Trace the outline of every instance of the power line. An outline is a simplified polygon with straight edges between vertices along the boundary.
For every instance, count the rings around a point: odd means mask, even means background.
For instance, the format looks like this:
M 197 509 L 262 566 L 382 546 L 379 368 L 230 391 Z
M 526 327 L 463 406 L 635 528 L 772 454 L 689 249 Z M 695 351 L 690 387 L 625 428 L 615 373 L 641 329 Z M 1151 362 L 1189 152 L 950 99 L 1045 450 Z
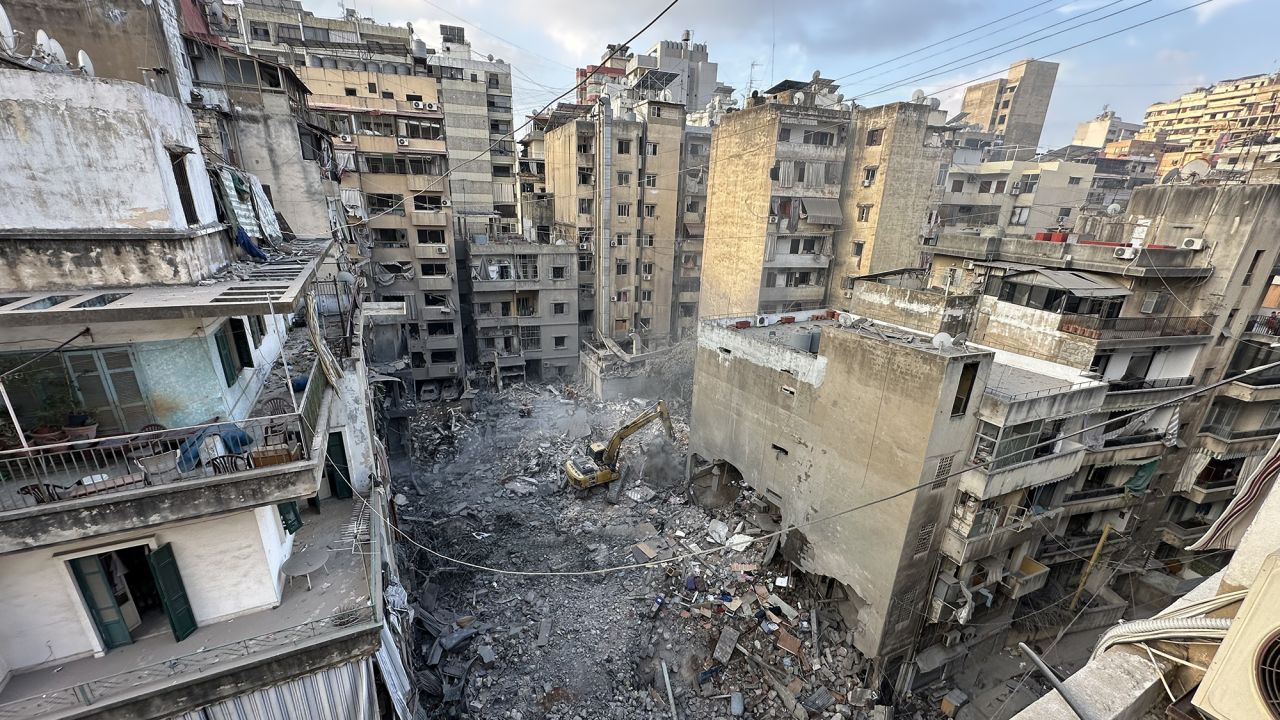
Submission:
M 452 17 L 471 26 L 477 30 L 528 54 L 563 68 L 574 70 L 575 68 L 550 58 L 528 49 L 491 31 L 487 30 L 481 26 L 437 4 L 431 0 L 422 0 L 427 4 Z

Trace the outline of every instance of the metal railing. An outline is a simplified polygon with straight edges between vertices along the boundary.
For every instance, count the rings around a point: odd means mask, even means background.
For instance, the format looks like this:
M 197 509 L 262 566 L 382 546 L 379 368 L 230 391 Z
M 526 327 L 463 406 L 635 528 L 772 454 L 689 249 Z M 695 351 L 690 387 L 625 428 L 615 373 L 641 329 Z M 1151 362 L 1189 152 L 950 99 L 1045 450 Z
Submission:
M 0 704 L 0 720 L 17 720 L 35 718 L 53 712 L 90 706 L 99 701 L 126 693 L 138 687 L 167 680 L 185 674 L 195 675 L 224 667 L 235 660 L 300 644 L 311 639 L 355 626 L 378 621 L 375 609 L 372 605 L 336 613 L 325 618 L 262 634 L 251 638 L 201 650 L 35 696 Z
M 1234 430 L 1231 425 L 1223 424 L 1206 424 L 1201 426 L 1199 433 L 1211 435 L 1223 440 L 1229 441 L 1267 437 L 1280 434 L 1280 428 L 1260 428 L 1252 430 Z
M 1185 336 L 1207 335 L 1212 332 L 1212 317 L 1128 317 L 1106 318 L 1098 316 L 1064 313 L 1061 317 L 1058 329 L 1064 332 L 1094 339 L 1138 338 L 1145 337 Z
M 984 394 L 990 395 L 1006 402 L 1012 402 L 1067 393 L 1098 386 L 1098 382 L 1091 380 L 1067 385 L 1019 393 L 1009 393 L 991 386 L 984 386 Z
M 1245 331 L 1252 333 L 1270 336 L 1276 336 L 1280 335 L 1280 315 L 1275 318 L 1268 314 L 1251 315 L 1246 322 Z
M 301 449 L 303 459 L 308 456 L 325 388 L 322 373 L 316 373 L 322 381 L 310 383 L 299 412 L 140 433 L 37 446 L 0 452 L 0 511 L 14 510 L 84 498 L 97 498 L 120 492 L 205 478 L 214 474 L 211 467 L 201 461 L 200 446 L 209 436 L 220 435 L 227 452 L 241 455 L 275 442 L 274 437 L 303 437 L 306 441 Z M 179 462 L 175 468 L 145 473 L 141 462 L 145 457 L 178 451 Z M 242 431 L 248 439 L 235 439 Z
M 1063 503 L 1079 502 L 1083 501 L 1130 494 L 1132 491 L 1124 485 L 1110 486 L 1082 489 L 1068 494 L 1063 499 Z M 1142 493 L 1133 493 L 1137 495 Z
M 1194 378 L 1190 376 L 1181 377 L 1150 379 L 1119 379 L 1107 381 L 1112 392 L 1121 392 L 1189 386 L 1193 384 Z

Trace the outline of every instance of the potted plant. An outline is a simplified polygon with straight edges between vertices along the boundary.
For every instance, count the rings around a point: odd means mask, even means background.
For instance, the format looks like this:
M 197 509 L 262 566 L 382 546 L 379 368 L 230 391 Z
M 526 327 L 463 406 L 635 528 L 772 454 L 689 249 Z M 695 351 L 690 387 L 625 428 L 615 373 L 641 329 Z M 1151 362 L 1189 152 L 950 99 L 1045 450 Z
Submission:
M 96 437 L 98 422 L 91 412 L 82 408 L 77 408 L 67 413 L 67 421 L 63 431 L 69 441 L 79 441 L 90 440 Z

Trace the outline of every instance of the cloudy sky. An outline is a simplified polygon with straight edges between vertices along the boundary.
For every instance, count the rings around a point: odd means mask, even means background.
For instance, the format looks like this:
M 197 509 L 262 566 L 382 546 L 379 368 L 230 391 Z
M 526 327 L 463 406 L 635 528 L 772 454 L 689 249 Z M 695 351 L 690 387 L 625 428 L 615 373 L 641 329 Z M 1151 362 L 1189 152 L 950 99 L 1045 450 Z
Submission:
M 961 85 L 1005 68 L 1013 61 L 1032 56 L 1061 63 L 1042 143 L 1054 147 L 1069 142 L 1075 125 L 1109 105 L 1125 119 L 1140 123 L 1145 106 L 1215 80 L 1280 70 L 1280 46 L 1274 42 L 1274 29 L 1280 26 L 1280 0 L 1035 0 L 811 0 L 802 3 L 773 0 L 682 0 L 632 46 L 646 51 L 660 39 L 679 39 L 682 30 L 691 30 L 695 42 L 708 43 L 712 61 L 719 63 L 720 80 L 739 89 L 764 89 L 780 79 L 808 79 L 816 69 L 840 82 L 842 93 L 865 105 L 908 98 L 916 87 L 941 97 L 946 109 L 958 109 Z M 624 41 L 664 8 L 670 0 L 345 0 L 347 6 L 383 22 L 412 23 L 418 38 L 438 46 L 440 23 L 464 26 L 475 51 L 507 60 L 514 65 L 515 103 L 519 110 L 535 110 L 575 83 L 573 68 L 599 61 L 606 44 Z M 341 13 L 341 0 L 303 0 L 316 15 L 335 16 Z M 1169 17 L 1126 30 L 1130 26 L 1181 9 Z M 1115 34 L 1072 50 L 1068 47 L 1111 33 Z

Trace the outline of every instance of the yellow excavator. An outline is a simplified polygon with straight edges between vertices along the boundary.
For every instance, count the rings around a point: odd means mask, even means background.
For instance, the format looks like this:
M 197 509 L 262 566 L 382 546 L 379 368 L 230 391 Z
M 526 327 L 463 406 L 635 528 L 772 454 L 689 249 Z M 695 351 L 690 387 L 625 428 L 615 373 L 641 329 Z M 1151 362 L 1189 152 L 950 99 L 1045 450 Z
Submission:
M 609 440 L 607 444 L 597 441 L 590 444 L 590 457 L 578 456 L 565 461 L 564 469 L 569 483 L 581 490 L 610 483 L 619 477 L 618 459 L 619 451 L 622 441 L 639 431 L 646 425 L 657 419 L 661 420 L 669 437 L 674 440 L 675 433 L 665 401 L 660 400 L 621 427 Z

